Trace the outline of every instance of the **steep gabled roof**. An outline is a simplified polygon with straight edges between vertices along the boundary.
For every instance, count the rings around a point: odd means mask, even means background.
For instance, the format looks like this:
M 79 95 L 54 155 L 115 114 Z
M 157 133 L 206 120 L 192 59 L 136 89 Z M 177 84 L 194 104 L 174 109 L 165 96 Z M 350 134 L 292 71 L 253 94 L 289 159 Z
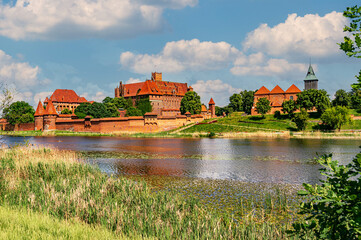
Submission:
M 211 105 L 215 105 L 215 103 L 213 99 L 214 98 L 211 98 L 208 104 Z
M 143 86 L 144 82 L 139 82 L 141 83 L 136 83 L 126 84 L 122 85 L 124 86 L 124 97 L 129 97 L 136 96 L 138 92 L 138 89 L 140 92 L 140 90 Z
M 284 92 L 284 90 L 277 85 L 272 89 L 273 90 L 269 93 L 272 94 L 283 94 Z
M 286 93 L 300 93 L 301 91 L 298 87 L 293 84 L 286 90 Z
M 269 94 L 270 92 L 266 87 L 262 86 L 255 94 L 256 95 L 260 95 Z
M 155 84 L 155 81 L 147 80 L 146 80 L 143 85 L 141 89 L 138 94 L 139 95 L 162 95 L 162 94 L 158 88 L 157 84 Z
M 76 94 L 74 90 L 64 89 L 56 89 L 50 98 L 51 101 L 54 102 L 74 103 L 80 103 L 87 102 L 87 101 L 84 97 L 80 97 Z
M 42 101 L 39 101 L 36 111 L 34 115 L 35 116 L 43 116 L 45 112 L 45 110 L 41 102 Z
M 158 87 L 161 93 L 167 95 L 171 95 L 184 96 L 188 89 L 187 83 L 170 82 L 166 81 L 155 81 L 155 83 Z
M 203 103 L 201 107 L 201 112 L 207 112 L 207 109 L 205 105 Z
M 50 99 L 46 107 L 46 112 L 43 114 L 48 115 L 58 115 L 54 106 L 51 100 Z

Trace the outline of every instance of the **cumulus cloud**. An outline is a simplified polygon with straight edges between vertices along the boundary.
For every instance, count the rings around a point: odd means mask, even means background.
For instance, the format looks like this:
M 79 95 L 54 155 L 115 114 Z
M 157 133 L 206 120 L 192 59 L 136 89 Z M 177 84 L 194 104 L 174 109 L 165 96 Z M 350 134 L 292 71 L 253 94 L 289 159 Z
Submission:
M 0 5 L 0 35 L 6 36 L 13 39 L 62 39 L 92 37 L 123 38 L 132 37 L 140 34 L 160 31 L 164 25 L 164 20 L 162 16 L 164 8 L 179 9 L 188 6 L 194 6 L 199 2 L 196 0 L 80 0 L 76 1 L 70 0 L 61 0 L 57 1 L 47 0 L 17 0 L 15 4 Z
M 248 56 L 241 56 L 240 58 L 236 59 L 234 63 L 234 67 L 230 70 L 232 74 L 237 75 L 260 76 L 277 76 L 281 78 L 289 78 L 295 74 L 304 73 L 307 69 L 307 64 L 297 63 L 291 63 L 284 59 L 277 59 L 273 58 L 269 59 L 262 53 L 255 53 L 257 54 L 252 54 Z
M 347 23 L 347 19 L 343 17 L 342 13 L 336 12 L 332 12 L 320 17 L 318 14 L 308 14 L 302 17 L 294 13 L 289 15 L 285 22 L 272 27 L 268 26 L 268 24 L 262 24 L 256 29 L 248 34 L 243 44 L 245 51 L 250 49 L 268 54 L 274 56 L 279 56 L 291 58 L 295 56 L 318 57 L 329 57 L 340 53 L 337 43 L 342 41 L 344 35 L 343 28 Z
M 14 83 L 15 85 L 19 85 L 27 87 L 36 85 L 38 82 L 38 75 L 40 71 L 39 66 L 32 67 L 29 63 L 25 62 L 20 62 L 15 59 L 9 55 L 7 55 L 4 51 L 0 50 L 0 82 Z
M 135 54 L 131 52 L 125 52 L 120 55 L 120 63 L 122 67 L 133 71 L 137 73 L 141 73 L 145 74 L 157 69 L 157 71 L 172 73 L 180 72 L 186 70 L 211 70 L 224 68 L 229 66 L 229 64 L 241 53 L 236 48 L 225 42 L 202 42 L 197 39 L 191 40 L 184 40 L 168 42 L 160 53 L 152 55 L 144 54 Z
M 222 81 L 222 80 L 217 79 L 215 80 L 199 80 L 194 84 L 192 84 L 194 91 L 198 93 L 201 97 L 202 102 L 207 104 L 211 97 L 215 100 L 216 104 L 221 106 L 226 104 L 230 95 L 234 93 L 239 93 L 243 89 L 235 88 L 229 84 Z
M 51 96 L 53 92 L 39 92 L 35 94 L 33 98 L 34 103 L 38 103 L 39 100 L 43 102 L 44 101 L 46 97 L 50 97 Z

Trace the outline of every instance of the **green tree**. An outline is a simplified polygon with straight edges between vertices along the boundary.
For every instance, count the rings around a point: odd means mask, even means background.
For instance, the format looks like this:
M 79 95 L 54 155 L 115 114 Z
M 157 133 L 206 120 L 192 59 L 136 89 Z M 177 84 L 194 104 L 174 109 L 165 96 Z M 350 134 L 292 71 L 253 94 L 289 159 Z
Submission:
M 299 113 L 297 113 L 293 116 L 292 121 L 295 122 L 296 125 L 298 130 L 301 131 L 305 130 L 307 126 L 308 120 L 308 114 L 306 110 L 302 108 Z
M 248 114 L 251 114 L 251 110 L 253 106 L 254 102 L 254 91 L 250 91 L 244 90 L 245 91 L 241 91 L 240 93 L 242 100 L 242 111 L 243 111 Z
M 106 109 L 106 110 L 109 114 L 109 117 L 119 117 L 120 113 L 119 114 L 118 109 L 115 104 L 112 101 L 104 103 L 104 105 Z
M 94 118 L 101 118 L 112 117 L 111 113 L 108 112 L 106 107 L 104 104 L 96 102 L 92 103 L 86 102 L 85 103 L 81 103 L 75 110 L 74 113 L 80 118 L 84 118 L 88 115 Z
M 289 100 L 287 100 L 282 103 L 282 111 L 287 114 L 288 114 L 289 117 L 293 116 L 293 114 L 298 108 L 298 106 L 297 106 L 295 101 L 291 99 Z
M 102 102 L 104 104 L 113 102 L 113 98 L 112 98 L 108 96 L 104 98 Z
M 288 232 L 308 239 L 307 235 L 311 232 L 315 239 L 361 239 L 361 155 L 359 152 L 352 162 L 346 165 L 339 165 L 337 161 L 332 159 L 332 154 L 322 156 L 316 161 L 324 167 L 319 170 L 322 175 L 326 176 L 326 180 L 320 180 L 321 184 L 312 185 L 310 184 L 303 184 L 305 190 L 299 191 L 299 195 L 307 196 L 306 201 L 301 203 L 301 209 L 300 213 L 306 216 L 305 220 L 293 224 L 294 229 Z
M 351 7 L 347 7 L 347 11 L 344 11 L 343 16 L 349 19 L 350 21 L 350 25 L 344 27 L 344 32 L 346 32 L 351 33 L 352 37 L 346 36 L 344 38 L 344 42 L 340 43 L 340 49 L 344 51 L 346 55 L 350 57 L 361 58 L 361 7 L 355 6 Z M 354 77 L 356 77 L 358 82 L 351 85 L 352 88 L 356 90 L 359 89 L 361 90 L 361 71 L 360 69 L 359 75 Z
M 230 96 L 229 100 L 230 102 L 229 106 L 234 110 L 232 111 L 242 111 L 242 104 L 243 104 L 242 100 L 242 96 L 239 94 L 235 93 L 231 96 Z
M 134 107 L 129 107 L 126 112 L 126 115 L 124 116 L 141 116 L 143 115 L 141 110 L 138 109 Z
M 146 112 L 150 112 L 152 111 L 152 107 L 151 103 L 149 99 L 149 97 L 139 97 L 141 98 L 137 99 L 136 104 L 136 106 L 142 113 L 143 116 Z
M 299 107 L 300 109 L 303 108 L 307 110 L 312 110 L 310 109 L 315 108 L 319 114 L 321 114 L 330 106 L 330 102 L 329 97 L 326 91 L 322 89 L 320 90 L 313 89 L 309 89 L 297 94 L 297 99 L 296 103 Z
M 13 103 L 8 107 L 3 109 L 3 114 L 5 118 L 9 123 L 14 125 L 16 124 L 34 122 L 34 117 L 35 111 L 32 106 L 31 106 L 26 102 L 22 101 L 18 101 Z
M 262 114 L 263 119 L 265 117 L 263 116 L 271 110 L 270 101 L 266 98 L 260 98 L 256 104 L 256 111 L 261 114 Z
M 188 91 L 182 99 L 181 102 L 180 110 L 182 114 L 186 114 L 184 113 L 189 112 L 192 114 L 199 114 L 201 111 L 201 105 L 200 96 L 194 91 Z
M 332 105 L 335 106 L 342 106 L 349 107 L 351 104 L 351 98 L 350 94 L 345 91 L 346 90 L 340 89 L 336 91 L 334 100 L 332 101 Z
M 331 129 L 338 129 L 340 132 L 341 126 L 352 121 L 351 120 L 349 113 L 349 109 L 347 107 L 341 106 L 335 106 L 337 107 L 333 107 L 326 109 L 326 110 L 321 116 L 321 121 Z
M 352 89 L 350 94 L 351 96 L 351 107 L 354 109 L 361 109 L 361 89 Z
M 62 114 L 72 114 L 72 111 L 67 108 L 66 108 L 62 110 L 61 113 Z

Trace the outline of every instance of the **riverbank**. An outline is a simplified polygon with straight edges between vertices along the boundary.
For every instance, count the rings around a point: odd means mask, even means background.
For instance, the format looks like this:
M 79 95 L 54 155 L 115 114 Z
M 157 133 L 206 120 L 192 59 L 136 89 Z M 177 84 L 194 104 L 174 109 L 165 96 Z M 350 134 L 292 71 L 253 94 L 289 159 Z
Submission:
M 232 184 L 220 181 L 216 184 L 198 181 L 195 187 L 190 188 L 189 182 L 181 180 L 182 184 L 170 185 L 166 188 L 160 187 L 153 181 L 145 182 L 141 179 L 128 179 L 122 176 L 115 178 L 101 172 L 97 169 L 78 161 L 79 156 L 76 152 L 30 146 L 18 146 L 10 149 L 4 148 L 0 150 L 0 207 L 9 207 L 21 213 L 22 209 L 42 215 L 48 215 L 62 221 L 78 221 L 91 227 L 100 227 L 106 229 L 117 236 L 149 238 L 170 239 L 218 239 L 222 237 L 228 239 L 288 239 L 286 232 L 291 226 L 291 220 L 297 216 L 295 207 L 301 201 L 292 197 L 296 192 L 278 188 L 257 188 L 257 192 L 262 194 L 254 195 L 255 184 L 242 183 Z M 218 208 L 214 208 L 215 202 L 203 197 L 223 190 L 226 183 L 229 194 L 221 196 L 223 200 L 217 203 Z M 244 198 L 238 198 L 240 192 Z M 203 196 L 200 190 L 205 191 Z M 174 184 L 178 181 L 171 180 Z

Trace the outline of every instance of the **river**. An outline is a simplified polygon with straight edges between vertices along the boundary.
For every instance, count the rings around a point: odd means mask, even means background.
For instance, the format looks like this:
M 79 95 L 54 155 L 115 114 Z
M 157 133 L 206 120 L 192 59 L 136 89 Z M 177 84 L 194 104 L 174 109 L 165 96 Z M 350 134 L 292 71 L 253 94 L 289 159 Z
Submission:
M 166 138 L 134 138 L 112 137 L 15 137 L 3 136 L 2 141 L 6 144 L 11 145 L 27 141 L 31 144 L 53 146 L 58 148 L 85 152 L 89 162 L 98 166 L 101 170 L 110 174 L 131 175 L 155 175 L 200 178 L 236 180 L 247 182 L 285 183 L 290 184 L 317 183 L 320 176 L 318 169 L 319 165 L 314 163 L 313 158 L 326 153 L 333 153 L 333 157 L 343 164 L 350 162 L 355 155 L 360 151 L 359 145 L 361 145 L 360 140 L 308 139 L 215 139 L 206 138 L 188 139 L 176 138 L 172 139 Z

